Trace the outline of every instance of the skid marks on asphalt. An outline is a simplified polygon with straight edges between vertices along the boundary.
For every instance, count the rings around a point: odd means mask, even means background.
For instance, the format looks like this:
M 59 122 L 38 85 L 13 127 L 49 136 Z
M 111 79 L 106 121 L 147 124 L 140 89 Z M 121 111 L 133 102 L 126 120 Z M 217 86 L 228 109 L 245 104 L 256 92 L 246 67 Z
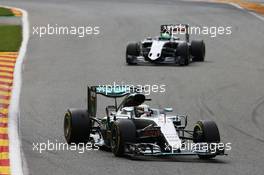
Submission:
M 261 124 L 263 121 L 261 117 L 262 112 L 264 109 L 264 96 L 260 97 L 253 103 L 251 103 L 253 107 L 250 109 L 249 107 L 248 113 L 240 114 L 236 109 L 236 105 L 232 106 L 227 106 L 225 102 L 231 98 L 227 97 L 223 98 L 224 94 L 232 94 L 231 92 L 239 86 L 234 83 L 229 85 L 228 85 L 209 91 L 203 93 L 197 100 L 197 106 L 200 111 L 200 118 L 204 120 L 210 119 L 211 120 L 215 120 L 217 124 L 227 126 L 233 130 L 240 133 L 248 138 L 255 140 L 263 144 L 264 142 L 263 135 L 257 132 L 261 129 L 262 131 Z M 237 119 L 245 121 L 245 125 L 237 126 Z M 240 104 L 240 101 L 243 102 L 243 99 L 237 98 L 238 101 L 236 102 L 238 106 L 246 104 Z M 251 126 L 249 130 L 245 126 Z M 250 123 L 247 121 L 253 121 Z M 251 113 L 251 118 L 249 117 Z M 235 99 L 235 94 L 234 97 Z
M 252 121 L 257 127 L 261 129 L 262 127 L 259 121 L 258 120 L 262 119 L 262 113 L 263 115 L 262 109 L 264 112 L 263 108 L 264 110 L 264 96 L 260 97 L 262 98 L 258 98 L 253 106 L 252 113 L 251 112 Z

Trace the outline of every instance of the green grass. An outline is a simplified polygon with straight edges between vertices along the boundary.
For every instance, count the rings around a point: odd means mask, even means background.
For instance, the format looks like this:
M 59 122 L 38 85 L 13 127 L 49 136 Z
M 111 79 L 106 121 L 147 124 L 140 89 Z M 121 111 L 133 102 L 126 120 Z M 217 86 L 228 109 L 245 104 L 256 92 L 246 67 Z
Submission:
M 0 25 L 0 52 L 14 52 L 19 50 L 22 40 L 22 27 L 18 25 Z
M 6 8 L 0 7 L 0 16 L 13 16 L 15 15 L 11 12 L 12 11 Z

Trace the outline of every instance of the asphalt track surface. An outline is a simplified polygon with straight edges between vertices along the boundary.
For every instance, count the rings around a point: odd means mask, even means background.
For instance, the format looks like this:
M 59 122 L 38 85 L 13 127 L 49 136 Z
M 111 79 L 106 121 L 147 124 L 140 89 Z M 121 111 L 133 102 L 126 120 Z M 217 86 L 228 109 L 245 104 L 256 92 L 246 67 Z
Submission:
M 142 0 L 128 1 L 115 0 L 109 1 L 68 0 L 46 1 L 26 0 L 22 1 L 2 1 L 2 4 L 20 7 L 28 11 L 31 26 L 36 25 L 58 24 L 63 25 L 98 25 L 101 29 L 101 34 L 83 39 L 65 36 L 52 36 L 41 38 L 31 35 L 29 42 L 27 54 L 24 64 L 21 104 L 21 111 L 20 128 L 24 157 L 30 174 L 37 175 L 52 174 L 56 175 L 73 174 L 88 174 L 101 175 L 106 174 L 129 175 L 144 174 L 148 175 L 171 174 L 213 174 L 217 175 L 230 174 L 254 174 L 258 175 L 263 173 L 264 145 L 264 120 L 263 116 L 264 108 L 264 50 L 264 22 L 249 13 L 229 5 L 194 2 L 183 2 L 167 0 L 161 1 Z M 47 151 L 41 154 L 32 150 L 32 143 L 52 141 L 64 142 L 63 133 L 63 117 L 65 110 L 69 107 L 86 107 L 86 85 L 112 83 L 113 81 L 137 84 L 166 84 L 166 94 L 153 94 L 152 106 L 171 106 L 179 113 L 189 113 L 190 129 L 198 119 L 211 119 L 216 121 L 219 126 L 222 142 L 232 142 L 232 149 L 227 157 L 219 157 L 211 161 L 202 161 L 195 157 L 180 157 L 139 161 L 126 158 L 116 158 L 110 152 L 98 151 L 88 151 L 82 154 L 72 151 Z M 167 66 L 126 66 L 124 56 L 127 42 L 139 40 L 147 36 L 157 35 L 159 31 L 159 25 L 164 23 L 188 23 L 192 25 L 207 26 L 232 26 L 232 35 L 213 38 L 206 36 L 193 36 L 192 38 L 203 38 L 207 48 L 206 63 L 194 63 L 187 67 Z M 99 110 L 104 111 L 103 107 L 111 101 L 100 100 Z

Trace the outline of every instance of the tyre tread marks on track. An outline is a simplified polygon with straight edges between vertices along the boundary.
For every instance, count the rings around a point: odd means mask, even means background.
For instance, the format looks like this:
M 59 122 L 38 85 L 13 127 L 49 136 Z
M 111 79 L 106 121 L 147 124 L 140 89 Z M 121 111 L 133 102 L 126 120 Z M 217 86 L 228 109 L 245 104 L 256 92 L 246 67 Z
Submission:
M 216 115 L 211 108 L 207 105 L 206 100 L 207 100 L 211 99 L 214 95 L 214 93 L 210 91 L 206 94 L 202 94 L 199 98 L 198 102 L 198 106 L 200 110 L 200 116 L 203 120 L 205 116 L 201 116 L 204 114 L 208 116 L 205 117 L 209 117 L 211 119 L 216 116 Z M 264 96 L 261 97 L 257 99 L 256 104 L 252 111 L 252 122 L 258 127 L 259 125 L 257 119 L 257 118 L 259 115 L 259 111 L 260 107 L 264 106 Z M 264 139 L 257 137 L 235 126 L 228 124 L 226 125 L 228 125 L 233 129 L 244 135 L 262 143 L 264 143 Z M 218 89 L 215 91 L 217 92 L 221 91 L 225 89 L 230 88 L 235 86 L 235 84 L 230 84 L 232 85 L 225 86 Z M 207 99 L 206 97 L 207 95 Z
M 14 64 L 16 60 L 19 53 L 15 52 L 0 52 L 0 175 L 9 175 L 10 173 L 9 148 L 8 125 L 8 109 L 10 102 L 11 92 L 13 81 L 13 74 L 15 66 Z M 9 63 L 13 64 L 11 67 L 7 67 L 11 64 Z
M 233 125 L 230 125 L 228 126 L 235 130 L 247 137 L 254 139 L 257 141 L 262 142 L 260 143 L 264 143 L 264 139 L 260 138 L 257 137 L 252 134 L 249 133 Z
M 259 109 L 264 106 L 264 96 L 261 96 L 263 97 L 257 99 L 254 107 L 253 108 L 252 112 L 251 113 L 252 121 L 255 125 L 256 126 L 259 128 L 261 127 L 258 122 L 258 116 L 260 116 L 259 113 Z
M 233 83 L 222 87 L 220 87 L 214 90 L 204 93 L 199 97 L 197 105 L 200 110 L 200 116 L 203 120 L 205 117 L 204 115 L 212 119 L 216 117 L 216 115 L 214 111 L 210 108 L 206 102 L 207 101 L 212 98 L 216 96 L 220 92 L 230 88 L 234 88 L 236 85 L 237 84 Z

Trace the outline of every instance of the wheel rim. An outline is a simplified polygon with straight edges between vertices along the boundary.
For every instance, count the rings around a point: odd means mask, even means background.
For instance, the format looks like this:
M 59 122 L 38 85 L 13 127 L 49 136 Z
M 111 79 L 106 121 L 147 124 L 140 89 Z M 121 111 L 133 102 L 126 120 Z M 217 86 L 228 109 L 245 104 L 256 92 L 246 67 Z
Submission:
M 64 123 L 64 132 L 66 139 L 69 137 L 71 128 L 71 121 L 70 114 L 68 113 L 66 113 Z
M 202 138 L 203 132 L 201 126 L 198 124 L 196 124 L 194 128 L 193 139 L 194 142 L 200 142 Z
M 205 56 L 205 45 L 203 41 L 202 43 L 202 56 L 203 60 Z

